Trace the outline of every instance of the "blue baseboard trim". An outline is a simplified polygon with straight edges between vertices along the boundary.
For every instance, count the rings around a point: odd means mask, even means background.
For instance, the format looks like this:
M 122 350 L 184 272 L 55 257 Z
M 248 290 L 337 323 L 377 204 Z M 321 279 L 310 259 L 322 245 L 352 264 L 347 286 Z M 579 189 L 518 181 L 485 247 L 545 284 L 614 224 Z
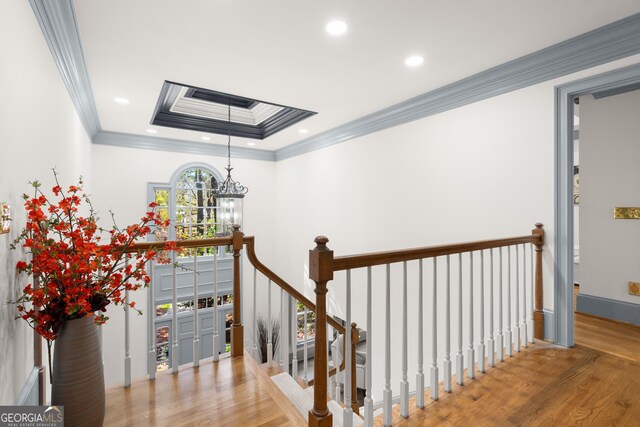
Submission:
M 580 293 L 577 297 L 576 310 L 581 313 L 588 314 L 613 320 L 629 323 L 640 326 L 640 304 L 637 304 L 600 297 Z
M 16 400 L 16 405 L 39 405 L 39 397 L 38 382 L 39 372 L 38 368 L 34 367 L 28 376 Z
M 543 333 L 544 339 L 551 342 L 555 342 L 555 313 L 551 310 L 543 309 L 543 319 L 544 323 L 543 328 Z

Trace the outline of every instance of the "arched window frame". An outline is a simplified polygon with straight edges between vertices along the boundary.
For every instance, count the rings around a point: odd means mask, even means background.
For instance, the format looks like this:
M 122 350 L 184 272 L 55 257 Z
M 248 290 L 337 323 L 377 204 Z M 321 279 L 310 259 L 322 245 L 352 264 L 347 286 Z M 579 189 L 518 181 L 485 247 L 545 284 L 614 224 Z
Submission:
M 176 207 L 177 203 L 177 184 L 180 177 L 187 171 L 191 169 L 202 169 L 213 175 L 217 183 L 224 179 L 221 173 L 215 168 L 205 163 L 199 162 L 192 162 L 183 165 L 176 169 L 171 176 L 169 182 L 149 182 L 147 186 L 147 193 L 148 203 L 156 201 L 156 191 L 168 191 L 168 205 L 167 209 L 171 224 L 168 231 L 167 240 L 176 240 L 176 223 L 177 211 Z M 154 233 L 150 233 L 149 240 L 154 241 L 155 237 Z M 219 251 L 219 255 L 224 255 L 226 251 Z

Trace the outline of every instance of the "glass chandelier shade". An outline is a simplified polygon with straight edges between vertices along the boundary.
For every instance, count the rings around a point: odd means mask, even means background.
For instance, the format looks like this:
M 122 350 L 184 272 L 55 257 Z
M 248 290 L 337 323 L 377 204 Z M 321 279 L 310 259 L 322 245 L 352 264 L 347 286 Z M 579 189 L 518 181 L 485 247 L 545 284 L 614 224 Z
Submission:
M 228 236 L 232 234 L 234 224 L 240 225 L 242 230 L 243 210 L 243 200 L 245 195 L 248 191 L 248 188 L 233 180 L 231 176 L 232 167 L 230 161 L 231 120 L 231 107 L 229 101 L 228 114 L 228 122 L 229 126 L 228 141 L 228 157 L 227 176 L 225 180 L 217 184 L 213 190 L 213 194 L 217 202 L 219 216 L 218 221 L 219 225 L 218 236 Z

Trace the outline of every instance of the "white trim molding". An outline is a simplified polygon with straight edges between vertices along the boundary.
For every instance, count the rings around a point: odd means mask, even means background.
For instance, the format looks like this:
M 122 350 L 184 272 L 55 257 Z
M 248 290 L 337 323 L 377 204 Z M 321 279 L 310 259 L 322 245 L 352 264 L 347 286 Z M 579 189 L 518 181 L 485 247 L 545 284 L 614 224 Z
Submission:
M 484 71 L 469 77 L 378 111 L 283 148 L 276 151 L 277 161 L 323 148 L 469 104 L 503 94 L 629 56 L 640 53 L 640 14 L 636 14 L 538 51 Z
M 72 0 L 29 0 L 32 8 L 37 19 L 68 92 L 87 134 L 92 138 L 101 128 L 90 81 L 87 69 L 76 22 L 77 22 Z
M 122 147 L 164 151 L 213 156 L 227 157 L 227 147 L 223 145 L 200 142 L 148 136 L 106 131 L 98 131 L 93 138 L 93 144 L 117 146 Z M 243 148 L 244 147 L 231 147 L 231 158 L 237 158 L 270 161 L 275 161 L 275 152 L 267 150 Z
M 573 268 L 574 253 L 573 194 L 573 104 L 573 98 L 593 93 L 617 89 L 640 83 L 640 65 L 638 64 L 561 85 L 555 88 L 555 209 L 554 215 L 555 233 L 554 297 L 555 305 L 555 343 L 569 348 L 574 345 Z
M 436 114 L 575 72 L 640 53 L 640 17 L 639 13 L 522 57 L 484 71 L 464 79 L 399 103 L 274 151 L 247 149 L 235 149 L 236 157 L 272 161 L 278 161 L 313 151 Z M 94 143 L 147 149 L 219 156 L 226 156 L 222 146 L 113 132 L 103 132 L 101 128 L 80 39 L 72 0 L 29 0 L 76 109 L 88 134 Z

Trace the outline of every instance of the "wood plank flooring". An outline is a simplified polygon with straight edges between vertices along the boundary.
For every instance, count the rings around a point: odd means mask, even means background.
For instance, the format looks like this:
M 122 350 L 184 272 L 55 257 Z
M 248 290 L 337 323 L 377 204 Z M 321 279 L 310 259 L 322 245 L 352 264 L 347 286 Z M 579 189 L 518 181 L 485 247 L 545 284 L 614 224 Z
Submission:
M 426 425 L 450 426 L 575 426 L 640 426 L 640 328 L 576 314 L 576 348 L 566 349 L 540 341 L 482 374 L 460 386 L 455 385 L 451 394 L 440 389 L 440 401 L 432 402 L 427 396 L 425 409 L 416 409 L 414 399 L 410 403 L 410 418 L 399 417 L 398 408 L 394 407 L 393 424 L 400 426 Z M 304 420 L 270 380 L 269 376 L 278 372 L 258 365 L 247 357 L 223 359 L 216 364 L 206 360 L 198 370 L 185 365 L 177 375 L 162 372 L 154 382 L 144 381 L 136 383 L 128 390 L 120 388 L 108 392 L 105 426 L 304 426 Z M 375 426 L 382 426 L 382 417 L 375 419 Z
M 440 400 L 435 402 L 430 400 L 425 409 L 417 409 L 413 400 L 410 404 L 410 416 L 407 420 L 399 416 L 398 407 L 394 408 L 393 425 L 404 426 L 562 426 L 584 425 L 591 426 L 640 426 L 640 365 L 618 357 L 580 346 L 570 349 L 558 347 L 545 343 L 538 343 L 482 374 L 478 374 L 475 380 L 467 380 L 464 386 L 455 385 L 451 394 L 440 390 Z M 375 419 L 375 426 L 382 426 L 382 418 Z
M 640 326 L 633 325 L 600 318 L 576 312 L 574 316 L 575 324 L 575 342 L 580 345 L 617 356 L 640 364 Z M 579 288 L 575 287 L 574 295 L 577 296 Z
M 108 392 L 106 398 L 106 407 L 105 426 L 266 426 L 293 426 L 304 425 L 304 420 L 295 409 L 281 394 L 269 378 L 275 371 L 269 372 L 256 364 L 248 355 L 244 357 L 221 359 L 217 364 L 207 361 L 202 362 L 200 369 L 194 369 L 189 366 L 182 368 L 177 375 L 166 372 L 160 373 L 155 381 L 141 381 L 136 383 L 129 389 L 116 389 Z

